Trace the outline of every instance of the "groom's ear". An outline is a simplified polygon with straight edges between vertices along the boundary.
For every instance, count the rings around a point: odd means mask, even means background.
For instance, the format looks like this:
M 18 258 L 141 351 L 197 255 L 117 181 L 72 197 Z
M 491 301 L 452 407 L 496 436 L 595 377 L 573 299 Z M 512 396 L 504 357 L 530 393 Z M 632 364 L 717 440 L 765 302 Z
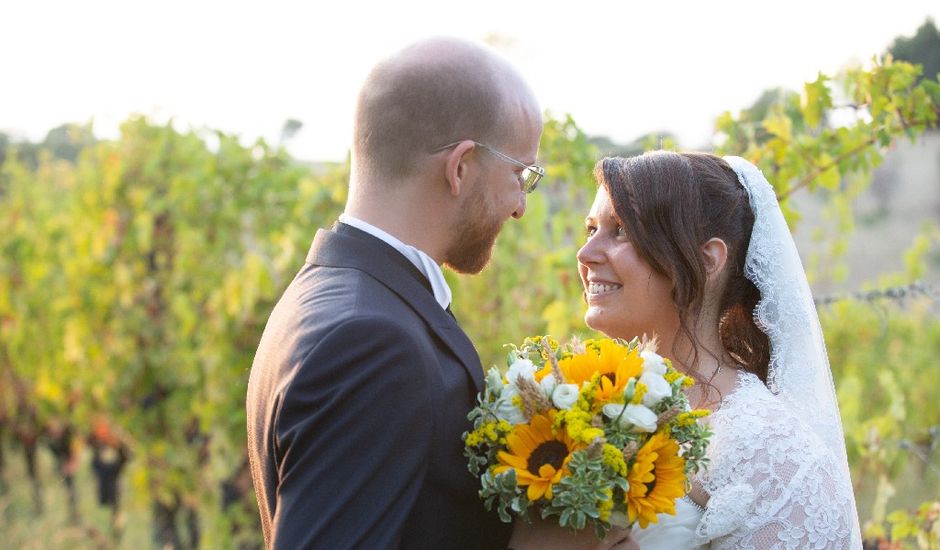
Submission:
M 472 168 L 470 163 L 475 147 L 475 143 L 471 140 L 464 140 L 454 147 L 448 155 L 445 164 L 445 177 L 450 187 L 450 192 L 454 197 L 458 197 L 463 190 L 465 190 L 469 174 Z
M 702 251 L 704 263 L 709 281 L 722 273 L 728 258 L 728 248 L 725 242 L 719 238 L 715 237 L 708 240 L 702 247 Z

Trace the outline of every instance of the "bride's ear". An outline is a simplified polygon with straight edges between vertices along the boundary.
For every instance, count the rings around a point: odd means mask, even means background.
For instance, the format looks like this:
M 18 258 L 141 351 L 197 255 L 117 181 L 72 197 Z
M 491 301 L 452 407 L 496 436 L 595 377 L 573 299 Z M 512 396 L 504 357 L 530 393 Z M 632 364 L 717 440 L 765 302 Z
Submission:
M 725 242 L 721 238 L 713 237 L 706 242 L 702 248 L 702 252 L 708 280 L 711 281 L 721 274 L 726 264 L 728 256 L 728 248 Z

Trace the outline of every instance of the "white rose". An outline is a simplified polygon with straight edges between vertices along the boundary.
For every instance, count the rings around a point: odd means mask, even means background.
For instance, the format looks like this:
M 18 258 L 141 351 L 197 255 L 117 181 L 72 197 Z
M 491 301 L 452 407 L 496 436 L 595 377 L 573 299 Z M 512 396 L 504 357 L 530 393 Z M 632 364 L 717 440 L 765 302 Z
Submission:
M 560 409 L 571 409 L 577 401 L 579 397 L 579 390 L 577 385 L 573 384 L 558 384 L 554 389 L 554 391 L 551 397 L 553 404 Z
M 510 366 L 507 372 L 507 379 L 512 386 L 515 387 L 518 379 L 520 376 L 524 378 L 529 379 L 534 382 L 535 380 L 535 376 L 536 368 L 532 361 L 527 359 L 516 359 Z
M 513 398 L 518 395 L 518 391 L 513 385 L 504 387 L 499 397 L 494 404 L 495 413 L 500 419 L 505 420 L 514 425 L 522 424 L 527 421 L 523 413 L 513 402 Z
M 602 410 L 605 415 L 612 419 L 619 419 L 617 423 L 624 427 L 632 425 L 634 431 L 638 431 L 652 433 L 656 431 L 658 416 L 645 406 L 629 404 L 625 406 L 617 404 L 608 404 L 603 406 Z
M 547 398 L 551 398 L 557 382 L 553 374 L 546 375 L 541 381 L 540 385 Z
M 666 372 L 666 365 L 664 360 L 661 356 L 654 352 L 648 351 L 644 351 L 639 354 L 644 361 L 643 366 L 644 372 L 649 372 L 663 376 Z
M 672 389 L 669 383 L 661 375 L 650 372 L 644 372 L 640 377 L 639 382 L 645 385 L 647 390 L 642 399 L 643 405 L 651 408 L 655 406 L 664 399 L 672 396 Z

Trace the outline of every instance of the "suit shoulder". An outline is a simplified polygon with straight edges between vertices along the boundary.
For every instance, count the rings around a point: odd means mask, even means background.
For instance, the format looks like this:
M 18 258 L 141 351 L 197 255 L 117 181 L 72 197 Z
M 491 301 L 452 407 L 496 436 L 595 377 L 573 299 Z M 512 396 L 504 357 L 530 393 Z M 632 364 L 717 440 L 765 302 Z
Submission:
M 370 274 L 354 268 L 314 266 L 307 264 L 282 297 L 282 301 L 290 301 L 291 305 L 310 315 L 318 315 L 325 311 L 331 311 L 337 321 L 343 320 L 346 314 L 351 315 L 375 314 L 379 317 L 383 314 L 393 318 L 400 318 L 404 312 L 413 310 L 402 298 Z
M 302 372 L 304 378 L 329 377 L 351 364 L 364 361 L 366 357 L 351 352 L 394 345 L 395 349 L 408 349 L 422 358 L 425 354 L 417 350 L 432 350 L 431 337 L 423 320 L 404 302 L 372 278 L 355 269 L 313 267 L 308 264 L 297 276 L 279 300 L 267 322 L 253 362 L 248 391 L 271 398 L 278 394 Z

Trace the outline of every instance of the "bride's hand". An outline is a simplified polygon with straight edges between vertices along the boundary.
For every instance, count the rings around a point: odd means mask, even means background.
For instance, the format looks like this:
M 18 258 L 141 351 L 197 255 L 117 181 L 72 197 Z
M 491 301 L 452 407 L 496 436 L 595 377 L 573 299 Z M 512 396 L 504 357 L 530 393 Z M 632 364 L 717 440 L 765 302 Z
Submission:
M 568 529 L 560 527 L 555 519 L 545 520 L 535 517 L 531 525 L 522 520 L 516 520 L 514 524 L 513 533 L 509 543 L 509 547 L 516 550 L 639 550 L 639 546 L 633 538 L 630 529 L 612 528 L 603 540 L 597 539 L 593 529 L 587 528 L 577 533 L 573 533 Z

